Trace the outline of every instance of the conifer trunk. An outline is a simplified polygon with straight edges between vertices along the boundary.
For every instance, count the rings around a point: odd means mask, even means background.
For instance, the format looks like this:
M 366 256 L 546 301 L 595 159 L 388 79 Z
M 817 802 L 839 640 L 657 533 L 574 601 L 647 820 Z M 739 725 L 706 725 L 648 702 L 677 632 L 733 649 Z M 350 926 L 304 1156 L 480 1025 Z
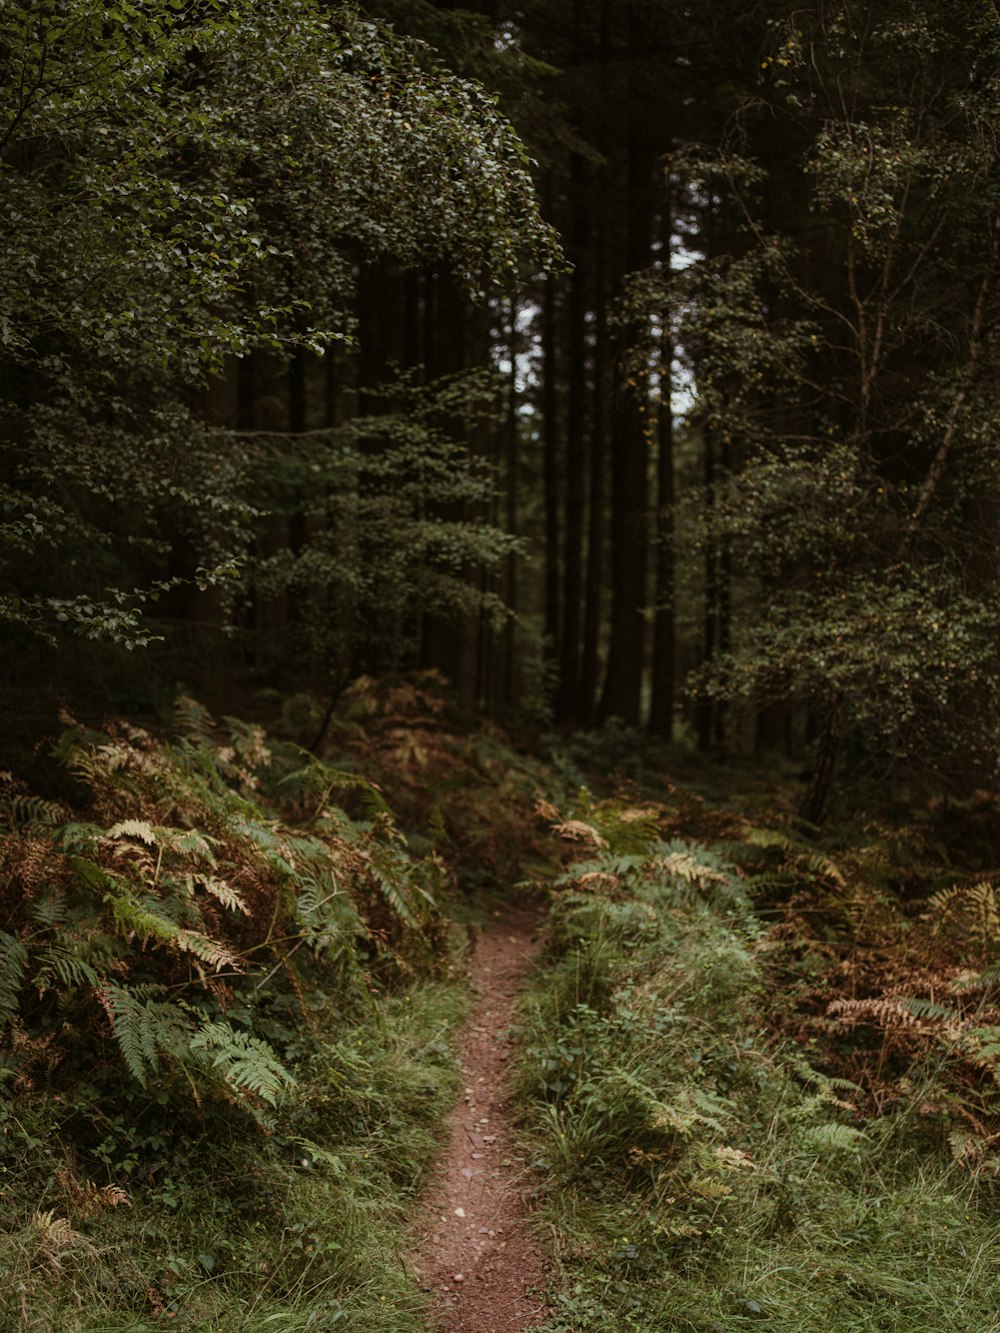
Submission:
M 639 726 L 646 646 L 647 566 L 648 448 L 640 387 L 632 381 L 621 352 L 616 358 L 613 418 L 611 553 L 612 615 L 607 672 L 600 710 L 602 718 L 617 717 L 629 724 Z M 628 150 L 626 271 L 638 272 L 648 264 L 650 245 L 652 163 L 634 128 Z M 621 351 L 638 345 L 643 331 L 626 325 L 621 342 Z
M 571 276 L 567 317 L 567 348 L 568 364 L 565 472 L 566 477 L 565 532 L 563 551 L 563 618 L 556 714 L 562 718 L 576 718 L 579 714 L 582 602 L 584 577 L 583 562 L 586 451 L 585 424 L 586 368 L 585 363 L 585 319 L 586 313 L 584 269 L 588 228 L 584 171 L 578 156 L 572 163 L 571 192 L 575 222 L 571 257 L 575 266 Z
M 673 343 L 667 310 L 664 314 L 660 350 L 661 376 L 657 464 L 656 605 L 653 634 L 653 657 L 650 732 L 666 741 L 672 740 L 675 698 L 676 652 L 674 517 L 675 494 L 674 429 L 671 397 L 672 379 Z M 665 229 L 664 245 L 669 258 L 670 230 L 669 220 Z

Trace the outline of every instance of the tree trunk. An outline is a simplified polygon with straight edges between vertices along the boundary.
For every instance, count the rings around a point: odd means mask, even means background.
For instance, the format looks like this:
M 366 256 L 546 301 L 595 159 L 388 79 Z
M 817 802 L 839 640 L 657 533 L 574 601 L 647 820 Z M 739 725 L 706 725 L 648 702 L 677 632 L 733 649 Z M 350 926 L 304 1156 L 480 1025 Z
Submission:
M 653 660 L 650 732 L 667 742 L 672 740 L 675 697 L 676 655 L 674 516 L 675 495 L 674 430 L 671 396 L 672 382 L 673 341 L 670 328 L 670 311 L 665 311 L 660 352 L 661 371 L 658 450 L 657 457 L 656 605 L 653 633 Z M 664 240 L 669 264 L 670 226 L 668 220 Z
M 603 593 L 605 585 L 605 543 L 607 524 L 606 505 L 608 488 L 609 390 L 610 368 L 607 297 L 607 226 L 602 203 L 596 240 L 593 358 L 592 418 L 588 459 L 589 489 L 587 521 L 587 543 L 579 710 L 581 721 L 593 721 L 598 704 Z
M 561 474 L 558 423 L 556 328 L 556 279 L 550 274 L 545 281 L 542 315 L 542 398 L 545 530 L 545 630 L 547 655 L 558 659 L 561 625 L 559 561 L 560 531 L 560 484 Z
M 832 785 L 841 734 L 842 708 L 842 699 L 838 695 L 830 701 L 825 723 L 818 747 L 817 760 L 808 788 L 799 809 L 799 817 L 816 826 L 821 822 Z
M 715 442 L 712 433 L 706 430 L 703 443 L 704 477 L 704 512 L 705 534 L 703 624 L 702 664 L 709 667 L 715 659 L 717 649 L 719 568 L 715 508 L 716 471 Z M 704 751 L 710 750 L 715 732 L 715 701 L 702 691 L 696 706 L 696 725 L 699 749 Z
M 607 672 L 600 710 L 601 718 L 618 717 L 632 725 L 639 725 L 646 645 L 648 465 L 648 449 L 642 389 L 633 384 L 622 354 L 641 339 L 645 330 L 627 326 L 616 362 L 613 420 L 611 555 L 612 595 L 611 631 Z M 650 244 L 652 164 L 645 149 L 634 139 L 635 130 L 628 152 L 626 271 L 639 271 L 648 264 Z

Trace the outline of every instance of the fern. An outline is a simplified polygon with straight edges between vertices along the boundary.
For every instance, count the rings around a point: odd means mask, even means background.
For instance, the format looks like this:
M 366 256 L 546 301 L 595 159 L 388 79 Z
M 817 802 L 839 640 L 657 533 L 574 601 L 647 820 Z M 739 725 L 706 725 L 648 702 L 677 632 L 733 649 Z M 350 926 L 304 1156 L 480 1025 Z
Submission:
M 50 828 L 58 824 L 65 818 L 66 810 L 56 802 L 49 801 L 18 791 L 0 797 L 0 828 L 9 831 L 41 827 Z
M 173 941 L 178 948 L 206 963 L 217 971 L 226 967 L 238 972 L 243 970 L 242 960 L 239 954 L 220 942 L 200 932 L 189 930 L 179 930 L 175 936 Z
M 96 825 L 71 821 L 61 826 L 55 836 L 56 845 L 67 852 L 93 855 L 96 850 L 99 839 L 104 836 L 103 830 Z
M 894 1002 L 918 1019 L 952 1020 L 958 1017 L 954 1009 L 922 997 L 914 997 L 905 996 L 897 998 Z
M 661 872 L 678 877 L 693 885 L 700 886 L 706 882 L 726 883 L 729 877 L 726 873 L 711 865 L 706 864 L 704 859 L 695 849 L 686 846 L 680 850 L 672 851 L 655 858 L 654 864 Z
M 928 917 L 934 929 L 939 930 L 946 922 L 960 927 L 971 941 L 985 948 L 1000 942 L 1000 902 L 993 884 L 988 881 L 981 881 L 971 886 L 954 886 L 937 892 L 928 899 Z
M 65 924 L 70 917 L 70 907 L 65 894 L 58 888 L 53 888 L 51 892 L 45 893 L 26 904 L 29 918 L 39 924 L 52 928 Z
M 149 1074 L 161 1072 L 160 1055 L 178 1056 L 190 1047 L 193 1024 L 185 1009 L 176 1003 L 154 998 L 165 993 L 163 987 L 155 986 L 125 988 L 108 984 L 101 995 L 112 1023 L 113 1033 L 129 1071 L 142 1087 L 147 1087 Z
M 109 895 L 113 918 L 124 936 L 133 934 L 143 941 L 153 939 L 164 943 L 176 941 L 181 929 L 176 922 L 154 910 L 147 903 L 141 902 L 127 891 Z
M 274 826 L 269 826 L 259 819 L 249 818 L 241 812 L 231 821 L 230 830 L 236 837 L 250 842 L 260 851 L 269 868 L 279 871 L 282 876 L 291 877 L 295 875 L 295 866 L 290 850 L 287 835 Z
M 332 794 L 337 791 L 359 791 L 362 796 L 362 804 L 368 818 L 372 819 L 378 814 L 392 813 L 379 787 L 375 783 L 358 773 L 342 768 L 334 768 L 318 760 L 300 747 L 293 747 L 307 761 L 304 765 L 284 775 L 277 783 L 279 790 L 288 788 L 293 796 L 309 795 L 313 798 L 314 806 L 313 820 L 320 819 L 328 813 L 327 804 Z
M 974 1059 L 985 1064 L 994 1065 L 1000 1058 L 1000 1027 L 996 1026 L 974 1028 L 967 1033 L 967 1041 Z
M 205 1022 L 191 1040 L 189 1048 L 220 1076 L 229 1088 L 239 1094 L 250 1092 L 274 1107 L 285 1087 L 294 1085 L 294 1078 L 283 1066 L 267 1043 L 234 1028 L 224 1022 Z
M 18 1012 L 20 992 L 28 962 L 28 952 L 20 939 L 0 930 L 0 1021 L 7 1021 Z
M 804 1140 L 820 1152 L 858 1153 L 867 1142 L 865 1134 L 861 1130 L 839 1123 L 827 1123 L 805 1130 Z
M 743 835 L 746 841 L 754 847 L 778 849 L 804 866 L 815 875 L 829 879 L 842 888 L 846 888 L 847 881 L 839 866 L 830 858 L 785 832 L 769 828 L 747 827 Z
M 238 912 L 246 916 L 252 915 L 250 910 L 240 893 L 224 880 L 211 876 L 189 877 L 189 881 L 192 885 L 196 883 L 209 895 L 231 911 Z
M 130 819 L 117 823 L 108 830 L 107 837 L 112 839 L 125 838 L 135 838 L 150 846 L 156 846 L 158 841 L 156 834 L 150 824 L 144 821 Z
M 357 908 L 344 890 L 338 888 L 332 879 L 321 882 L 313 878 L 303 879 L 296 903 L 296 914 L 301 926 L 304 940 L 319 954 L 338 941 L 348 942 L 364 930 Z
M 393 873 L 386 873 L 380 867 L 373 865 L 371 871 L 371 878 L 383 900 L 403 924 L 418 933 L 422 931 L 422 923 L 414 908 L 406 899 Z
M 158 829 L 157 834 L 170 851 L 205 864 L 210 867 L 215 867 L 217 860 L 213 849 L 218 841 L 202 831 L 169 829 L 170 830 Z
M 307 1163 L 311 1166 L 324 1166 L 330 1168 L 336 1178 L 342 1178 L 348 1173 L 342 1158 L 305 1137 L 293 1136 L 289 1141 L 302 1151 L 303 1165 Z
M 85 985 L 97 988 L 102 980 L 94 967 L 80 955 L 77 948 L 72 945 L 53 943 L 43 950 L 39 956 L 40 968 L 33 978 L 32 984 L 40 996 L 50 989 L 53 981 L 57 978 L 65 987 L 77 987 Z

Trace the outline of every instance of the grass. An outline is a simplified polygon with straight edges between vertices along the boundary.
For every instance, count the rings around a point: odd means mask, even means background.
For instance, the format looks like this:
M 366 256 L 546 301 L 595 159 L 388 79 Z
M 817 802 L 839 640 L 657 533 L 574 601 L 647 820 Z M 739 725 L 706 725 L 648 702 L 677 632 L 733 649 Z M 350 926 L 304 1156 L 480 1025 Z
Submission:
M 821 1049 L 782 1044 L 773 1034 L 760 952 L 761 931 L 737 873 L 702 847 L 658 843 L 652 834 L 639 851 L 633 822 L 591 810 L 596 829 L 611 845 L 571 868 L 554 894 L 551 942 L 537 981 L 523 1004 L 519 1100 L 539 1182 L 538 1223 L 557 1260 L 545 1333 L 635 1329 L 658 1333 L 726 1333 L 755 1328 L 791 1333 L 982 1333 L 1000 1327 L 1000 1216 L 995 1175 L 983 1164 L 975 1173 L 952 1159 L 944 1136 L 920 1110 L 933 1096 L 933 1067 L 926 1070 L 927 1087 L 914 1081 L 906 1108 L 875 1122 L 858 1115 L 850 1087 L 820 1073 Z
M 412 1217 L 458 1086 L 452 1042 L 468 993 L 449 960 L 510 879 L 534 871 L 550 879 L 551 841 L 540 840 L 533 793 L 553 777 L 488 734 L 469 740 L 442 730 L 424 693 L 402 689 L 356 700 L 373 714 L 350 764 L 377 777 L 405 817 L 397 824 L 377 807 L 370 784 L 264 743 L 257 730 L 233 722 L 233 746 L 197 711 L 192 742 L 164 769 L 152 740 L 93 751 L 134 760 L 96 773 L 94 865 L 154 886 L 185 869 L 197 828 L 213 829 L 221 873 L 254 902 L 259 939 L 204 899 L 206 928 L 254 961 L 213 1009 L 170 950 L 108 921 L 105 888 L 70 891 L 88 861 L 67 860 L 56 807 L 11 786 L 1 886 L 30 962 L 17 963 L 8 938 L 5 1042 L 0 1058 L 0 1329 L 61 1333 L 148 1333 L 167 1326 L 248 1333 L 330 1329 L 422 1333 L 433 1314 L 406 1261 Z M 794 835 L 751 827 L 739 806 L 672 790 L 672 808 L 580 793 L 572 821 L 540 802 L 577 859 L 554 885 L 549 945 L 521 1015 L 517 1095 L 538 1189 L 537 1224 L 553 1260 L 547 1333 L 725 1333 L 766 1328 L 778 1333 L 985 1333 L 1000 1329 L 1000 1170 L 993 1169 L 1000 1063 L 983 1063 L 1000 1033 L 968 997 L 939 1002 L 970 938 L 966 911 L 997 903 L 972 887 L 928 920 L 902 911 L 893 894 L 894 864 L 862 847 L 836 865 Z M 271 1106 L 228 1085 L 165 1039 L 145 1078 L 131 1077 L 94 1002 L 131 971 L 135 986 L 157 979 L 265 1041 L 291 1074 Z M 893 999 L 882 1027 L 836 1025 L 826 1003 L 851 992 Z M 96 982 L 68 964 L 43 989 L 44 965 L 79 955 L 105 968 Z M 452 884 L 450 908 L 414 918 L 427 886 Z M 785 933 L 765 934 L 748 889 L 765 894 Z M 718 850 L 667 837 L 694 825 Z M 352 897 L 319 887 L 331 866 Z M 155 823 L 163 860 L 145 849 Z M 154 784 L 175 777 L 167 805 Z
M 452 1039 L 469 997 L 455 961 L 490 899 L 533 853 L 535 766 L 489 733 L 467 737 L 441 725 L 441 702 L 414 687 L 380 690 L 373 685 L 348 700 L 357 717 L 330 730 L 330 763 L 239 719 L 215 720 L 194 700 L 178 700 L 175 724 L 156 735 L 121 721 L 98 733 L 71 725 L 53 749 L 49 778 L 62 800 L 42 799 L 8 773 L 0 781 L 0 1328 L 78 1333 L 170 1327 L 228 1330 L 368 1329 L 412 1333 L 428 1327 L 427 1300 L 406 1263 L 414 1204 L 436 1157 L 458 1086 Z M 398 821 L 386 806 L 383 790 L 400 806 Z
M 40 1103 L 35 1121 L 9 1114 L 0 1137 L 5 1227 L 0 1237 L 0 1328 L 76 1333 L 170 1327 L 276 1333 L 328 1329 L 413 1333 L 426 1327 L 425 1299 L 403 1261 L 410 1242 L 406 1219 L 439 1146 L 439 1124 L 453 1102 L 458 1084 L 449 1039 L 464 1010 L 465 990 L 456 982 L 428 980 L 385 999 L 365 1019 L 346 1026 L 336 1012 L 325 1015 L 335 1037 L 321 1044 L 300 1076 L 296 1103 L 266 1136 L 234 1124 L 230 1135 L 171 1139 L 166 1125 L 139 1134 L 123 1120 L 116 1139 L 88 1160 L 73 1154 L 74 1182 L 63 1146 L 76 1108 Z M 126 1179 L 131 1205 L 101 1206 L 79 1183 L 102 1178 Z

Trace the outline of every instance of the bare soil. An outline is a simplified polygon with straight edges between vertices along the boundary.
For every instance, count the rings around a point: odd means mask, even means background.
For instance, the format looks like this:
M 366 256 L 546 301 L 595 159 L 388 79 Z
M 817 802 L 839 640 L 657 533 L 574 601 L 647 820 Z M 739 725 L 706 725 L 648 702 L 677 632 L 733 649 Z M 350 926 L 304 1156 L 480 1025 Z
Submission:
M 510 1049 L 507 1033 L 516 999 L 536 951 L 535 934 L 543 912 L 539 904 L 514 903 L 496 912 L 492 924 L 475 938 L 469 970 L 477 998 L 459 1053 L 464 1092 L 448 1123 L 448 1143 L 417 1224 L 417 1263 L 425 1288 L 437 1295 L 439 1333 L 514 1333 L 534 1327 L 547 1313 L 539 1294 L 544 1284 L 542 1252 L 528 1229 L 524 1162 L 519 1158 L 508 1114 L 506 1078 Z

